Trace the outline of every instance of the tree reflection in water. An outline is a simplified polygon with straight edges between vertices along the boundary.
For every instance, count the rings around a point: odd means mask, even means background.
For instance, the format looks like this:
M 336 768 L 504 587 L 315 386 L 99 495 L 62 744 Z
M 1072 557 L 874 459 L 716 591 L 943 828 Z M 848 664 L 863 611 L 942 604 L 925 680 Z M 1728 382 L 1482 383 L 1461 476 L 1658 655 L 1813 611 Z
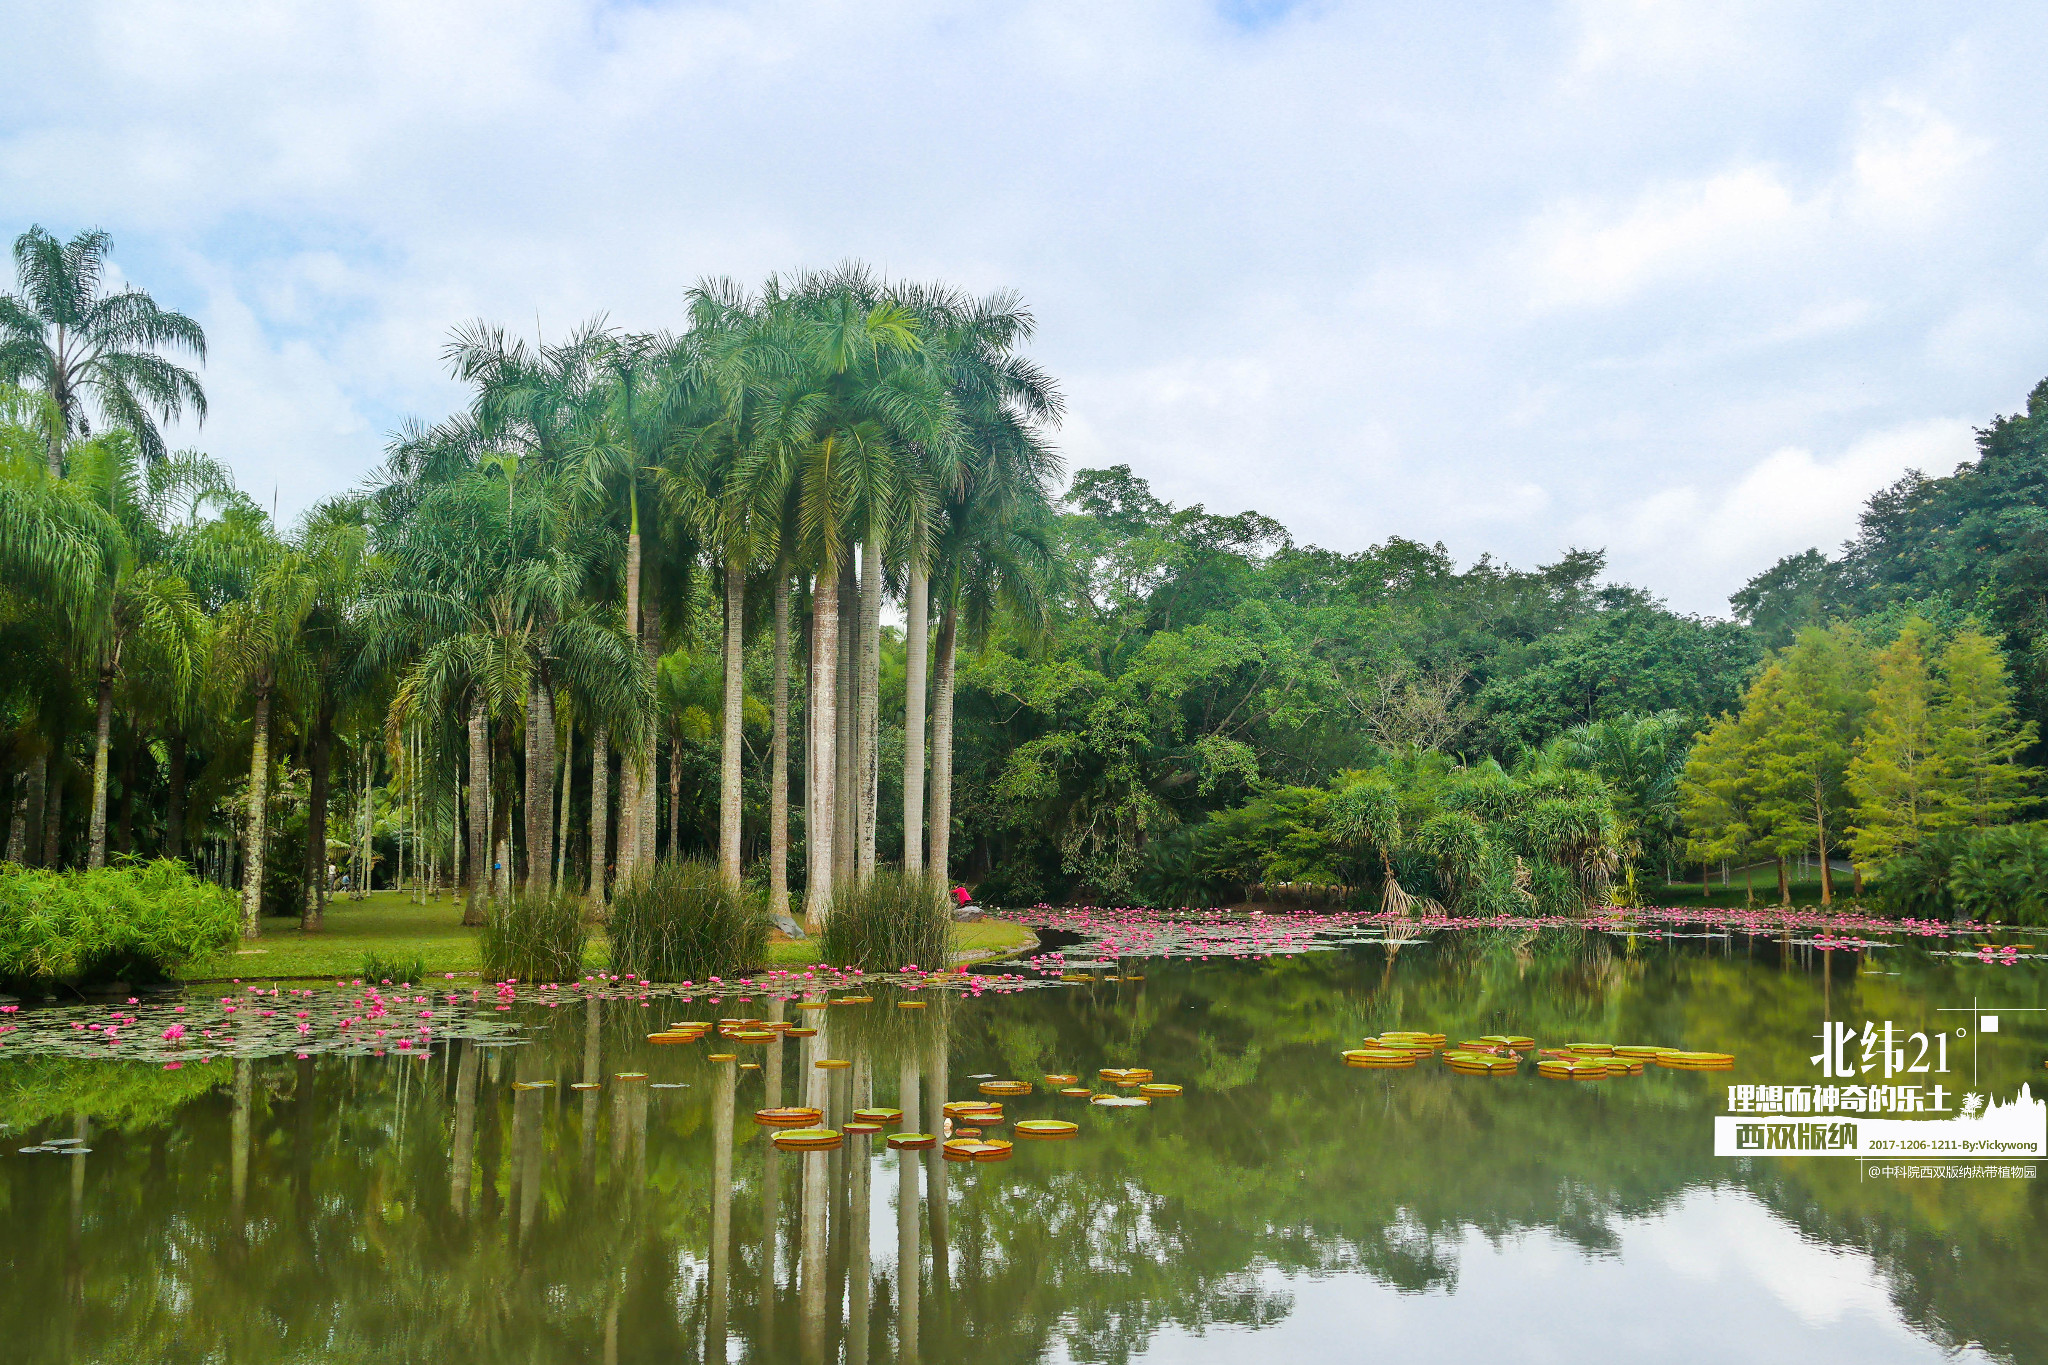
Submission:
M 1475 1263 L 1557 1267 L 1551 1244 L 1621 1288 L 1597 1316 L 1739 1349 L 1752 1331 L 1815 1362 L 1845 1358 L 1827 1319 L 1730 1320 L 1722 1281 L 1701 1309 L 1650 1292 L 1657 1269 L 1630 1250 L 1651 1226 L 1689 1234 L 1702 1199 L 1762 1211 L 1761 1235 L 1869 1267 L 1905 1359 L 1979 1343 L 1995 1358 L 2048 1360 L 2048 1329 L 2033 1302 L 2048 1277 L 2048 1219 L 2033 1181 L 1875 1182 L 1848 1160 L 1715 1160 L 1707 1133 L 1729 1082 L 1804 1082 L 1821 1013 L 1927 1027 L 1932 1007 L 1996 993 L 2009 1011 L 2048 1003 L 2026 972 L 1888 950 L 1877 966 L 1771 943 L 1627 944 L 1584 935 L 1507 933 L 1242 963 L 1148 963 L 1143 979 L 895 1010 L 894 1001 L 800 1012 L 820 1033 L 748 1051 L 758 1072 L 706 1060 L 710 1047 L 649 1047 L 646 1011 L 627 1001 L 532 1013 L 529 1045 L 457 1042 L 435 1059 L 292 1057 L 166 1072 L 113 1062 L 0 1060 L 0 1116 L 17 1147 L 64 1135 L 91 1139 L 89 1157 L 8 1154 L 0 1325 L 11 1361 L 760 1361 L 1131 1359 L 1167 1335 L 1231 1330 L 1342 1353 L 1386 1296 L 1479 1323 Z M 1007 1111 L 1081 1120 L 1070 1142 L 1021 1143 L 1008 1163 L 961 1165 L 854 1136 L 836 1153 L 777 1154 L 750 1112 L 791 1099 L 824 1107 L 834 1127 L 875 1102 L 902 1108 L 904 1126 L 940 1132 L 954 1072 L 1040 1077 L 1112 1064 L 1146 1064 L 1188 1090 L 1147 1110 L 1097 1111 L 1040 1090 Z M 1736 1052 L 1736 1073 L 1665 1072 L 1590 1084 L 1347 1070 L 1334 1055 L 1366 1034 L 1401 1027 L 1674 1044 Z M 1981 1054 L 1983 1090 L 2006 1096 L 2038 1071 L 2048 1034 L 2015 1011 Z M 1574 1341 L 1570 1305 L 1541 1301 L 1497 1329 L 1505 1357 L 1523 1332 Z M 1346 1315 L 1325 1323 L 1299 1306 L 1324 1279 L 1346 1284 Z M 875 1242 L 876 1200 L 897 1234 Z

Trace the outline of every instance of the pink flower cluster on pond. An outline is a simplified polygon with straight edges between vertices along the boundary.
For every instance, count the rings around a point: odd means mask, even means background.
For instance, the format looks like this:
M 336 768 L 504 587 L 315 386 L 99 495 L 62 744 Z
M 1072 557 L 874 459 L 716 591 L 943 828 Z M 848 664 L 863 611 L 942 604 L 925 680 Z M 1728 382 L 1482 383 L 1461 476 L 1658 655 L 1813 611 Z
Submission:
M 1795 935 L 1824 949 L 1861 950 L 1894 938 L 1931 939 L 1983 935 L 1998 927 L 1967 921 L 1952 923 L 1906 918 L 1893 920 L 1853 911 L 1811 908 L 1598 908 L 1585 916 L 1539 915 L 1458 916 L 1446 912 L 1397 914 L 1386 912 L 1160 910 L 1138 907 L 1040 907 L 1004 917 L 1033 929 L 1074 934 L 1082 939 L 1089 958 L 1168 956 L 1208 959 L 1254 959 L 1296 953 L 1378 935 L 1399 936 L 1458 930 L 1535 930 L 1568 928 L 1656 938 L 1706 932 L 1776 937 Z M 1030 958 L 1029 965 L 1048 971 L 1062 970 L 1068 954 L 1056 951 Z M 1982 961 L 2014 962 L 2017 955 L 2008 949 L 1993 957 L 1988 946 L 1979 956 Z

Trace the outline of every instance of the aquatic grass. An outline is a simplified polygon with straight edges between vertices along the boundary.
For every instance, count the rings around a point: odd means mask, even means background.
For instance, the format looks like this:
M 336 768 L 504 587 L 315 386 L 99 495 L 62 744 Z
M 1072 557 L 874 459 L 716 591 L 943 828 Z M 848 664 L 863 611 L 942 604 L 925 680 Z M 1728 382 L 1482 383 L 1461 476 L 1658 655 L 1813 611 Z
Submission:
M 374 983 L 414 983 L 421 982 L 428 976 L 423 957 L 416 951 L 408 956 L 385 956 L 378 952 L 372 951 L 364 954 L 357 974 L 366 981 Z
M 182 965 L 214 957 L 235 941 L 239 923 L 233 894 L 197 877 L 182 862 L 164 860 L 86 870 L 57 871 L 0 864 L 0 980 L 12 985 L 86 984 L 119 980 L 137 983 L 165 980 Z
M 520 893 L 493 905 L 478 940 L 485 974 L 494 980 L 561 981 L 578 979 L 583 973 L 583 956 L 590 930 L 584 922 L 581 898 L 560 895 Z
M 836 889 L 822 935 L 821 952 L 824 962 L 874 971 L 894 971 L 913 965 L 928 969 L 943 969 L 950 960 L 953 920 L 944 891 L 929 877 L 895 868 L 878 869 L 866 882 Z
M 702 859 L 668 859 L 634 880 L 616 894 L 607 928 L 611 969 L 656 981 L 706 981 L 713 977 L 736 977 L 758 969 L 768 962 L 771 924 L 764 895 L 754 888 L 728 884 L 713 861 Z

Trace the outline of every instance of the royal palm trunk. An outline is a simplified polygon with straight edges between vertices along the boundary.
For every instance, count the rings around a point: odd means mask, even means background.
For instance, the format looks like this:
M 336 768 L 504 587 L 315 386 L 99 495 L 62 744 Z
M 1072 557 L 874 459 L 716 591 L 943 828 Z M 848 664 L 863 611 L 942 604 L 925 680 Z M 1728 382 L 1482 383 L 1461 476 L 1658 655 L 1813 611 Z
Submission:
M 601 913 L 606 898 L 610 810 L 609 787 L 609 733 L 607 728 L 599 726 L 592 741 L 589 847 L 589 875 L 587 889 L 592 911 Z
M 94 757 L 89 829 L 88 867 L 97 868 L 105 864 L 112 697 L 115 675 L 111 665 L 101 670 L 98 683 Z
M 859 591 L 851 556 L 841 568 L 838 581 L 834 725 L 834 862 L 832 871 L 835 882 L 850 880 L 853 876 L 857 829 L 856 774 L 854 730 L 857 722 Z
M 553 786 L 555 759 L 555 733 L 552 692 L 543 680 L 536 678 L 528 687 L 524 813 L 526 856 L 526 888 L 529 893 L 545 893 L 550 881 L 549 853 L 553 842 Z
M 873 876 L 876 861 L 879 761 L 879 638 L 882 585 L 880 548 L 873 536 L 862 550 L 857 728 L 855 738 L 857 847 L 855 865 L 855 879 L 863 883 Z
M 931 876 L 942 883 L 950 879 L 950 833 L 955 661 L 957 630 L 957 611 L 950 603 L 944 611 L 939 632 L 934 670 L 930 809 L 928 814 Z
M 806 918 L 813 931 L 821 930 L 829 913 L 834 869 L 836 771 L 836 667 L 839 648 L 838 583 L 834 566 L 826 565 L 817 573 L 813 594 L 811 666 L 806 743 L 806 841 L 807 863 Z
M 906 671 L 905 748 L 903 774 L 903 868 L 913 874 L 923 869 L 924 784 L 925 780 L 927 659 L 929 640 L 929 593 L 927 576 L 923 568 L 911 567 L 906 605 Z
M 769 881 L 771 914 L 787 915 L 789 908 L 788 866 L 789 840 L 789 644 L 791 603 L 789 578 L 783 576 L 775 584 L 772 712 Z
M 489 826 L 490 822 L 490 764 L 488 722 L 484 704 L 480 699 L 473 703 L 468 722 L 469 762 L 468 818 L 469 840 L 467 858 L 469 877 L 468 891 L 462 923 L 467 926 L 481 926 L 485 921 L 485 904 L 490 894 Z
M 737 885 L 741 877 L 742 827 L 742 748 L 744 572 L 738 561 L 729 561 L 724 568 L 724 610 L 723 707 L 720 762 L 719 870 L 728 882 Z
M 324 701 L 316 718 L 308 759 L 309 781 L 307 848 L 308 883 L 302 909 L 301 931 L 314 933 L 321 929 L 327 894 L 327 840 L 332 734 L 332 713 Z
M 241 899 L 242 937 L 250 939 L 259 937 L 266 835 L 269 765 L 269 734 L 272 699 L 270 685 L 266 682 L 258 686 L 252 728 L 252 756 L 248 787 L 249 803 L 244 861 L 244 880 Z

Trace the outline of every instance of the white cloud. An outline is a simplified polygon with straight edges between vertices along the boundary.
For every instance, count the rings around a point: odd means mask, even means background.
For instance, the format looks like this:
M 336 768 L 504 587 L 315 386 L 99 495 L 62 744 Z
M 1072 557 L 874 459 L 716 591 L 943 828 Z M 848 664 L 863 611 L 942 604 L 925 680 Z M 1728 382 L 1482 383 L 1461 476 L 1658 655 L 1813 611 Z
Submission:
M 1783 557 L 1815 546 L 1831 554 L 1855 532 L 1859 511 L 1868 497 L 1915 468 L 1938 478 L 1974 454 L 1972 423 L 1962 419 L 1933 419 L 1869 434 L 1827 460 L 1807 448 L 1787 446 L 1769 453 L 1727 484 L 1706 488 L 1690 483 L 1671 486 L 1624 504 L 1614 515 L 1581 520 L 1580 530 L 1590 540 L 1604 530 L 1616 564 L 1646 583 L 1669 581 L 1690 565 L 1707 567 L 1717 578 L 1739 572 L 1746 578 Z
M 1128 462 L 1174 499 L 1267 512 L 1312 539 L 1348 551 L 1395 533 L 1535 563 L 1571 544 L 1611 544 L 1616 567 L 1687 607 L 1713 609 L 1785 542 L 1837 539 L 1886 436 L 2012 408 L 2048 364 L 2042 210 L 2048 207 L 2048 109 L 2033 97 L 2048 15 L 2027 7 L 1917 12 L 1859 30 L 1818 4 L 1596 3 L 1412 11 L 1304 4 L 1251 27 L 1160 0 L 1093 8 L 1046 0 L 999 8 L 936 0 L 484 4 L 357 0 L 306 8 L 233 0 L 28 0 L 9 14 L 20 62 L 0 95 L 0 228 L 108 226 L 127 274 L 208 323 L 214 419 L 195 437 L 288 503 L 359 479 L 403 415 L 440 416 L 457 398 L 438 357 L 448 327 L 477 315 L 555 333 L 599 311 L 631 326 L 673 325 L 690 281 L 864 258 L 894 272 L 1022 289 L 1042 320 L 1038 357 L 1069 383 L 1075 416 L 1060 440 L 1075 463 Z M 1825 510 L 1722 514 L 1749 480 Z M 1646 534 L 1699 521 L 1712 536 Z

